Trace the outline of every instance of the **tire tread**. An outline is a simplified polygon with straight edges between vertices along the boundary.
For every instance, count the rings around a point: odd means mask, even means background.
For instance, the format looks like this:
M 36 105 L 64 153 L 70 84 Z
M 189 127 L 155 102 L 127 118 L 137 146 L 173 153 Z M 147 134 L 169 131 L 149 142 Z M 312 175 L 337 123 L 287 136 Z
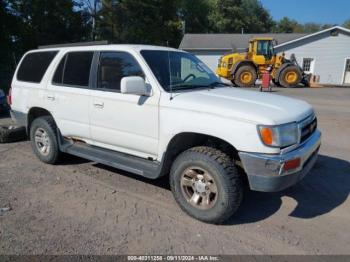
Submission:
M 226 180 L 223 185 L 229 197 L 227 199 L 225 212 L 221 216 L 216 218 L 212 220 L 207 220 L 193 214 L 189 214 L 199 220 L 210 223 L 219 224 L 223 222 L 233 215 L 237 210 L 241 203 L 243 198 L 243 188 L 242 179 L 233 162 L 228 155 L 217 149 L 211 147 L 203 146 L 199 146 L 190 149 L 182 153 L 175 161 L 173 167 L 178 165 L 178 161 L 181 161 L 181 159 L 191 159 L 191 155 L 195 154 L 199 154 L 216 162 L 224 170 L 223 175 L 224 173 L 223 179 Z M 182 206 L 178 194 L 174 193 L 176 199 L 180 206 L 184 211 L 188 213 L 185 207 Z M 174 182 L 171 178 L 171 185 L 173 192 L 174 192 Z M 172 169 L 172 174 L 174 171 Z

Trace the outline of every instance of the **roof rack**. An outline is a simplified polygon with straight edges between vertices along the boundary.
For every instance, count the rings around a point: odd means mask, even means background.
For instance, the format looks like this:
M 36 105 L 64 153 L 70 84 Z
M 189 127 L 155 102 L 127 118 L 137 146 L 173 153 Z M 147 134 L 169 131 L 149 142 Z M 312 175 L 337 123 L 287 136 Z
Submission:
M 54 48 L 63 47 L 68 47 L 85 46 L 102 45 L 106 45 L 110 44 L 110 42 L 106 40 L 102 40 L 104 41 L 96 41 L 84 42 L 70 43 L 62 44 L 46 45 L 38 46 L 38 49 Z

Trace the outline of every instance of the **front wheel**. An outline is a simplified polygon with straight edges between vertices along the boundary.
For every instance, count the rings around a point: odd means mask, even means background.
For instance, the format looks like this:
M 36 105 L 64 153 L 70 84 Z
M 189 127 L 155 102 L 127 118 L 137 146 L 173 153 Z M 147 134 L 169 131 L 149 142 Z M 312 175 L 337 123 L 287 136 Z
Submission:
M 184 152 L 177 157 L 172 167 L 170 175 L 170 183 L 173 194 L 177 202 L 183 210 L 191 216 L 204 222 L 217 224 L 223 222 L 233 215 L 240 205 L 243 197 L 243 187 L 241 178 L 231 159 L 224 153 L 216 149 L 208 147 L 195 147 Z
M 297 66 L 292 65 L 290 66 L 289 66 L 284 69 L 283 70 L 280 75 L 279 80 L 280 85 L 287 88 L 292 87 L 297 87 L 300 83 L 302 79 L 302 76 L 300 71 Z

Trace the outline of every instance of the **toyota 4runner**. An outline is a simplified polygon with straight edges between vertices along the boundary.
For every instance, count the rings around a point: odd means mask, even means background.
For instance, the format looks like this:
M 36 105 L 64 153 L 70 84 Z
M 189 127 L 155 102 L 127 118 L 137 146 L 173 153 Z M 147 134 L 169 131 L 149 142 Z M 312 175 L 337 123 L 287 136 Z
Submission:
M 209 68 L 194 56 L 186 52 L 170 48 L 138 45 L 96 45 L 50 46 L 31 51 L 25 54 L 15 72 L 9 97 L 12 118 L 25 127 L 30 138 L 33 151 L 42 162 L 56 164 L 64 152 L 153 179 L 169 175 L 171 189 L 177 202 L 183 210 L 193 217 L 209 223 L 220 223 L 229 218 L 239 207 L 243 198 L 244 181 L 248 181 L 251 190 L 270 192 L 282 190 L 295 184 L 306 175 L 315 163 L 320 145 L 321 134 L 317 129 L 317 120 L 312 107 L 305 102 L 277 95 L 237 89 L 224 85 Z

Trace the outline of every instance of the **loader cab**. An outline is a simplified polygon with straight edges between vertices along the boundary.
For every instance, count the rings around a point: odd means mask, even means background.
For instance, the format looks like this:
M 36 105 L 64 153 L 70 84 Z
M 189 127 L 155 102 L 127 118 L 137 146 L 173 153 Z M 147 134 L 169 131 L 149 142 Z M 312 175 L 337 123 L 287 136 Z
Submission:
M 275 40 L 271 38 L 253 38 L 249 43 L 249 52 L 252 54 L 254 62 L 259 65 L 272 63 L 275 54 L 274 50 Z

